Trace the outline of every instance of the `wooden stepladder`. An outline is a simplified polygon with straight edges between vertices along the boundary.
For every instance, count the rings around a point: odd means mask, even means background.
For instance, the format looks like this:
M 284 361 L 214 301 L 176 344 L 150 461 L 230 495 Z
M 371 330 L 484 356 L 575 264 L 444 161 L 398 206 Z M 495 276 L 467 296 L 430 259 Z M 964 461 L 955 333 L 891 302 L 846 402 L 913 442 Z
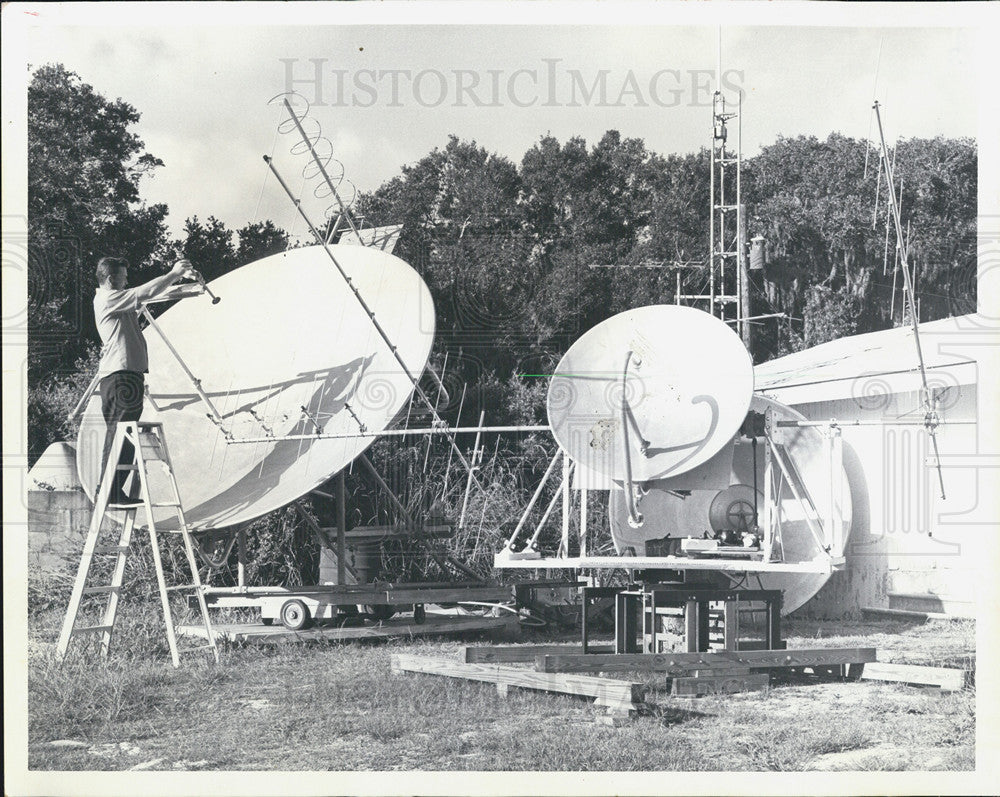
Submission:
M 73 636 L 96 633 L 101 636 L 101 657 L 107 657 L 111 644 L 128 555 L 139 511 L 144 511 L 172 661 L 175 667 L 180 666 L 180 654 L 201 650 L 211 650 L 217 662 L 219 655 L 198 570 L 190 531 L 186 522 L 161 423 L 132 422 L 118 423 L 113 445 L 95 502 L 91 523 L 57 647 L 57 657 L 64 659 Z M 153 509 L 165 510 L 176 515 L 176 528 L 163 533 L 180 533 L 193 583 L 167 587 Z M 170 592 L 190 591 L 195 595 L 209 644 L 178 648 L 177 636 L 169 601 Z M 131 472 L 138 481 L 139 493 L 135 503 L 119 504 L 109 503 L 116 473 Z M 107 595 L 100 622 L 93 625 L 77 625 L 81 605 L 87 597 Z M 88 586 L 95 557 L 114 556 L 110 583 Z M 99 544 L 102 538 L 114 532 L 102 532 L 103 521 L 109 511 L 117 513 L 121 523 L 116 545 Z M 168 494 L 166 501 L 155 501 L 152 496 L 149 466 L 158 462 L 166 479 L 155 485 L 161 491 L 165 480 Z M 124 445 L 131 445 L 135 453 L 133 464 L 118 464 Z

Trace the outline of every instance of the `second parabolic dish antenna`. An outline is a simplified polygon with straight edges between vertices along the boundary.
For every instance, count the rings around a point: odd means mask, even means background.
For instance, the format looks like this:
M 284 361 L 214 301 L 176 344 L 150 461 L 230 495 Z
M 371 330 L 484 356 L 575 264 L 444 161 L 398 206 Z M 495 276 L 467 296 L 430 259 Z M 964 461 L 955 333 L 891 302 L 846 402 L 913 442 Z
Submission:
M 628 310 L 610 318 L 585 333 L 568 349 L 551 379 L 547 401 L 548 417 L 555 439 L 571 459 L 590 470 L 616 481 L 626 480 L 625 444 L 629 447 L 632 481 L 641 482 L 679 474 L 702 464 L 732 439 L 746 416 L 753 390 L 753 366 L 749 355 L 736 333 L 720 320 L 698 309 L 675 305 L 653 305 Z
M 215 306 L 206 296 L 181 301 L 156 319 L 159 326 L 222 418 L 214 423 L 187 373 L 154 329 L 144 331 L 149 350 L 148 393 L 142 421 L 162 421 L 187 522 L 194 530 L 224 527 L 251 520 L 294 501 L 344 468 L 373 442 L 373 436 L 323 439 L 316 436 L 382 431 L 401 413 L 414 385 L 339 272 L 319 245 L 286 251 L 247 265 L 210 282 L 210 289 L 224 300 Z M 418 274 L 401 259 L 373 248 L 345 245 L 329 247 L 377 319 L 411 375 L 418 379 L 427 363 L 435 332 L 435 314 L 430 292 Z M 99 396 L 92 397 L 81 422 L 77 468 L 86 492 L 93 498 L 106 431 Z M 305 434 L 307 439 L 270 439 Z

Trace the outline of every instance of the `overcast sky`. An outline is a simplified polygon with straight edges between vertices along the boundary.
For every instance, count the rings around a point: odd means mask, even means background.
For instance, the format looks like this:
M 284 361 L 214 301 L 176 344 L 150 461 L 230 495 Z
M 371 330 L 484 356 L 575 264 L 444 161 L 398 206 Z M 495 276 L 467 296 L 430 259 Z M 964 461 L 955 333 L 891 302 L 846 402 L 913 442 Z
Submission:
M 594 144 L 608 128 L 644 139 L 648 147 L 663 154 L 692 152 L 709 142 L 719 26 L 423 26 L 206 27 L 186 26 L 72 27 L 46 24 L 33 30 L 28 42 L 29 63 L 61 62 L 104 95 L 125 99 L 143 115 L 135 130 L 164 164 L 144 186 L 145 199 L 169 204 L 171 231 L 178 233 L 186 217 L 215 215 L 234 228 L 265 217 L 302 232 L 291 206 L 273 179 L 264 185 L 266 167 L 260 156 L 272 153 L 296 193 L 302 188 L 300 165 L 288 152 L 292 136 L 275 137 L 280 108 L 266 104 L 274 95 L 293 87 L 315 104 L 309 113 L 331 140 L 348 178 L 361 190 L 371 190 L 456 134 L 517 161 L 546 132 L 562 140 L 577 134 Z M 723 87 L 733 102 L 744 89 L 743 146 L 747 156 L 779 136 L 826 135 L 833 131 L 864 139 L 871 129 L 873 95 L 883 101 L 890 136 L 976 136 L 973 30 L 960 28 L 743 27 L 721 28 Z

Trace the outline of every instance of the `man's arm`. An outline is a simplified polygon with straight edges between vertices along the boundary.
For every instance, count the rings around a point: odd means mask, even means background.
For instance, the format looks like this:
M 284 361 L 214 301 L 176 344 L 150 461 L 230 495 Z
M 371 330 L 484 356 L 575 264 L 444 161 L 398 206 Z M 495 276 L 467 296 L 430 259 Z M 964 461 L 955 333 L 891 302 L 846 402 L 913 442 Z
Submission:
M 183 277 L 194 277 L 194 272 L 188 259 L 180 259 L 167 274 L 153 279 L 139 286 L 134 289 L 136 297 L 139 303 L 144 303 L 156 299 Z

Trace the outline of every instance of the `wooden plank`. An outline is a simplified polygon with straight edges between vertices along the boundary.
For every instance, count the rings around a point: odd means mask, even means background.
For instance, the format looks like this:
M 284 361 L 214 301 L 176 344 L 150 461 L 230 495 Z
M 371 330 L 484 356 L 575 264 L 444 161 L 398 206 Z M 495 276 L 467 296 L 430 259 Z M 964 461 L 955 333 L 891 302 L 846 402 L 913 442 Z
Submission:
M 686 650 L 690 653 L 696 653 L 701 650 L 700 643 L 701 642 L 699 633 L 700 625 L 701 604 L 695 599 L 691 598 L 686 601 L 685 615 L 685 640 Z
M 262 644 L 281 644 L 308 641 L 341 641 L 370 638 L 385 638 L 401 636 L 438 635 L 471 631 L 494 630 L 516 625 L 518 619 L 512 615 L 505 617 L 468 618 L 462 617 L 436 616 L 428 614 L 424 623 L 416 624 L 411 617 L 394 618 L 377 625 L 338 628 L 331 626 L 320 626 L 301 631 L 292 631 L 280 625 L 266 626 L 262 624 L 213 624 L 216 638 L 229 641 Z M 205 636 L 204 625 L 184 625 L 177 628 L 177 633 L 188 636 Z
M 392 659 L 393 670 L 427 673 L 541 690 L 595 697 L 607 702 L 617 704 L 624 700 L 631 702 L 641 699 L 645 689 L 641 684 L 616 679 L 600 678 L 591 676 L 544 673 L 492 664 L 473 664 L 444 659 L 434 659 L 406 654 L 393 654 Z
M 464 648 L 463 658 L 466 663 L 519 663 L 534 662 L 538 655 L 569 654 L 582 654 L 582 646 L 577 644 L 555 644 L 553 645 L 522 645 L 500 646 L 468 646 Z M 587 647 L 591 653 L 614 653 L 614 644 L 591 644 Z
M 739 631 L 739 625 L 738 602 L 734 600 L 727 600 L 725 603 L 724 618 L 724 638 L 723 645 L 726 650 L 736 650 L 738 647 Z
M 822 648 L 755 651 L 728 651 L 692 653 L 634 654 L 591 654 L 583 655 L 567 654 L 541 655 L 536 658 L 536 669 L 541 672 L 603 672 L 650 671 L 682 674 L 719 665 L 737 665 L 754 668 L 789 667 L 820 665 L 866 663 L 875 661 L 875 648 Z
M 968 683 L 968 673 L 962 669 L 874 662 L 865 664 L 860 677 L 864 680 L 875 680 L 938 687 L 946 691 L 957 691 L 963 689 Z
M 766 688 L 769 684 L 769 677 L 767 673 L 755 674 L 732 674 L 692 677 L 679 677 L 672 679 L 671 693 L 676 696 L 698 696 L 712 694 L 731 694 L 739 692 L 761 690 Z
M 868 618 L 881 618 L 879 617 L 921 620 L 935 619 L 933 620 L 966 620 L 970 618 L 956 615 L 925 611 L 913 611 L 896 609 L 869 607 L 862 607 L 861 612 L 862 616 Z
M 392 672 L 415 672 L 538 690 L 597 698 L 601 705 L 620 707 L 624 704 L 631 705 L 642 701 L 647 687 L 638 683 L 609 678 L 555 673 L 545 673 L 494 664 L 467 663 L 450 659 L 430 658 L 407 654 L 392 654 L 391 659 Z
M 742 666 L 717 665 L 693 671 L 692 672 L 693 677 L 711 676 L 748 675 L 751 673 L 751 668 Z

